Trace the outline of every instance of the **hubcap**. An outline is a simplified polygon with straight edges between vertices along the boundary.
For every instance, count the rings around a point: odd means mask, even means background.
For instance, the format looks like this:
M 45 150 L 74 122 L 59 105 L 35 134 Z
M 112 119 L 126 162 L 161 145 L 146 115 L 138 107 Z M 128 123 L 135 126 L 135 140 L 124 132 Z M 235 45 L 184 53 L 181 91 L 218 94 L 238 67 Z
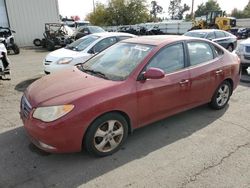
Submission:
M 107 152 L 111 151 L 117 147 L 121 142 L 124 134 L 124 129 L 122 125 L 119 121 L 115 120 L 111 120 L 104 122 L 97 130 L 94 136 L 94 145 L 97 150 L 101 152 Z
M 228 85 L 224 84 L 223 84 L 218 91 L 217 97 L 216 99 L 218 106 L 222 106 L 225 105 L 228 100 L 230 94 L 230 90 Z

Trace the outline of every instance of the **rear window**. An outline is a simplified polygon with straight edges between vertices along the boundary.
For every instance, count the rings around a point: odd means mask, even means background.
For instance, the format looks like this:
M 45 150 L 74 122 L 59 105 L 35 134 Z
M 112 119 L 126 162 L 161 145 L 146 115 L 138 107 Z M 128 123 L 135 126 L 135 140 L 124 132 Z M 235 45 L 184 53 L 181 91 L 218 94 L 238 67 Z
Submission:
M 225 33 L 221 31 L 215 31 L 216 38 L 222 38 L 226 37 Z
M 207 33 L 205 32 L 199 32 L 195 31 L 197 32 L 188 32 L 183 35 L 193 37 L 201 38 L 205 38 Z

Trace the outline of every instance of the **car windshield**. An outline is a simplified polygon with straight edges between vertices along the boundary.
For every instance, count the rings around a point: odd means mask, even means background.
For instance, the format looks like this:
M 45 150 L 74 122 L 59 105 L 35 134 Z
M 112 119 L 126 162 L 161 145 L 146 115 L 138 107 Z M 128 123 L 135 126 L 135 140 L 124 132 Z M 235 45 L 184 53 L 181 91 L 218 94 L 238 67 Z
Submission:
M 93 74 L 99 76 L 101 75 L 107 79 L 108 79 L 116 81 L 121 81 L 126 79 L 130 74 L 140 63 L 149 53 L 153 48 L 154 46 L 130 43 L 117 43 L 117 44 L 100 53 L 85 63 L 80 66 L 78 68 L 87 73 L 95 73 Z
M 205 38 L 207 33 L 205 32 L 188 32 L 183 35 L 193 37 L 201 38 Z
M 105 30 L 100 27 L 94 26 L 90 26 L 89 29 L 91 33 L 96 33 L 105 32 Z
M 99 38 L 99 36 L 89 35 L 87 36 L 86 36 L 77 40 L 74 42 L 66 46 L 65 48 L 68 49 L 75 51 L 81 51 L 85 49 L 91 44 Z

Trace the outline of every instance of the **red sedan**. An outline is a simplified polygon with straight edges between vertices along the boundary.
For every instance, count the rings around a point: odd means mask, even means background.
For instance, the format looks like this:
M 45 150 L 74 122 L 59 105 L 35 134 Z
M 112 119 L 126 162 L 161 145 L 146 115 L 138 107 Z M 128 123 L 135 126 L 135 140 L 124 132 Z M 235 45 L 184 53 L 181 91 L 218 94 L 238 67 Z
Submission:
M 101 156 L 109 155 L 117 151 L 125 141 L 128 134 L 135 129 L 191 108 L 207 103 L 214 109 L 221 109 L 226 106 L 233 91 L 239 83 L 239 67 L 240 63 L 238 57 L 216 44 L 207 40 L 191 38 L 182 36 L 152 36 L 148 37 L 141 37 L 125 40 L 107 49 L 94 57 L 87 62 L 71 69 L 44 77 L 30 85 L 23 95 L 21 102 L 21 117 L 32 142 L 38 147 L 49 152 L 77 152 L 83 148 L 94 155 Z

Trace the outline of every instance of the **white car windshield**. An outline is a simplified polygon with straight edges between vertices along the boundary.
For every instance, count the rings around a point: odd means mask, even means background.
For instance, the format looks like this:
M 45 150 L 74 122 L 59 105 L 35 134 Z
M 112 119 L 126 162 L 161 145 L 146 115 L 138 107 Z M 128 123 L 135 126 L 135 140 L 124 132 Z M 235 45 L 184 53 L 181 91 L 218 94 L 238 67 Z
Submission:
M 153 48 L 155 46 L 146 45 L 142 44 L 126 43 L 121 42 L 123 43 L 118 43 L 110 48 L 107 49 L 97 55 L 85 63 L 79 66 L 80 67 L 78 68 L 87 73 L 102 77 L 108 79 L 116 81 L 125 80 L 132 72 L 142 61 L 149 53 Z
M 77 40 L 74 42 L 66 46 L 65 48 L 68 49 L 75 51 L 81 51 L 85 49 L 91 44 L 99 38 L 99 36 L 89 35 L 87 36 L 86 36 Z

